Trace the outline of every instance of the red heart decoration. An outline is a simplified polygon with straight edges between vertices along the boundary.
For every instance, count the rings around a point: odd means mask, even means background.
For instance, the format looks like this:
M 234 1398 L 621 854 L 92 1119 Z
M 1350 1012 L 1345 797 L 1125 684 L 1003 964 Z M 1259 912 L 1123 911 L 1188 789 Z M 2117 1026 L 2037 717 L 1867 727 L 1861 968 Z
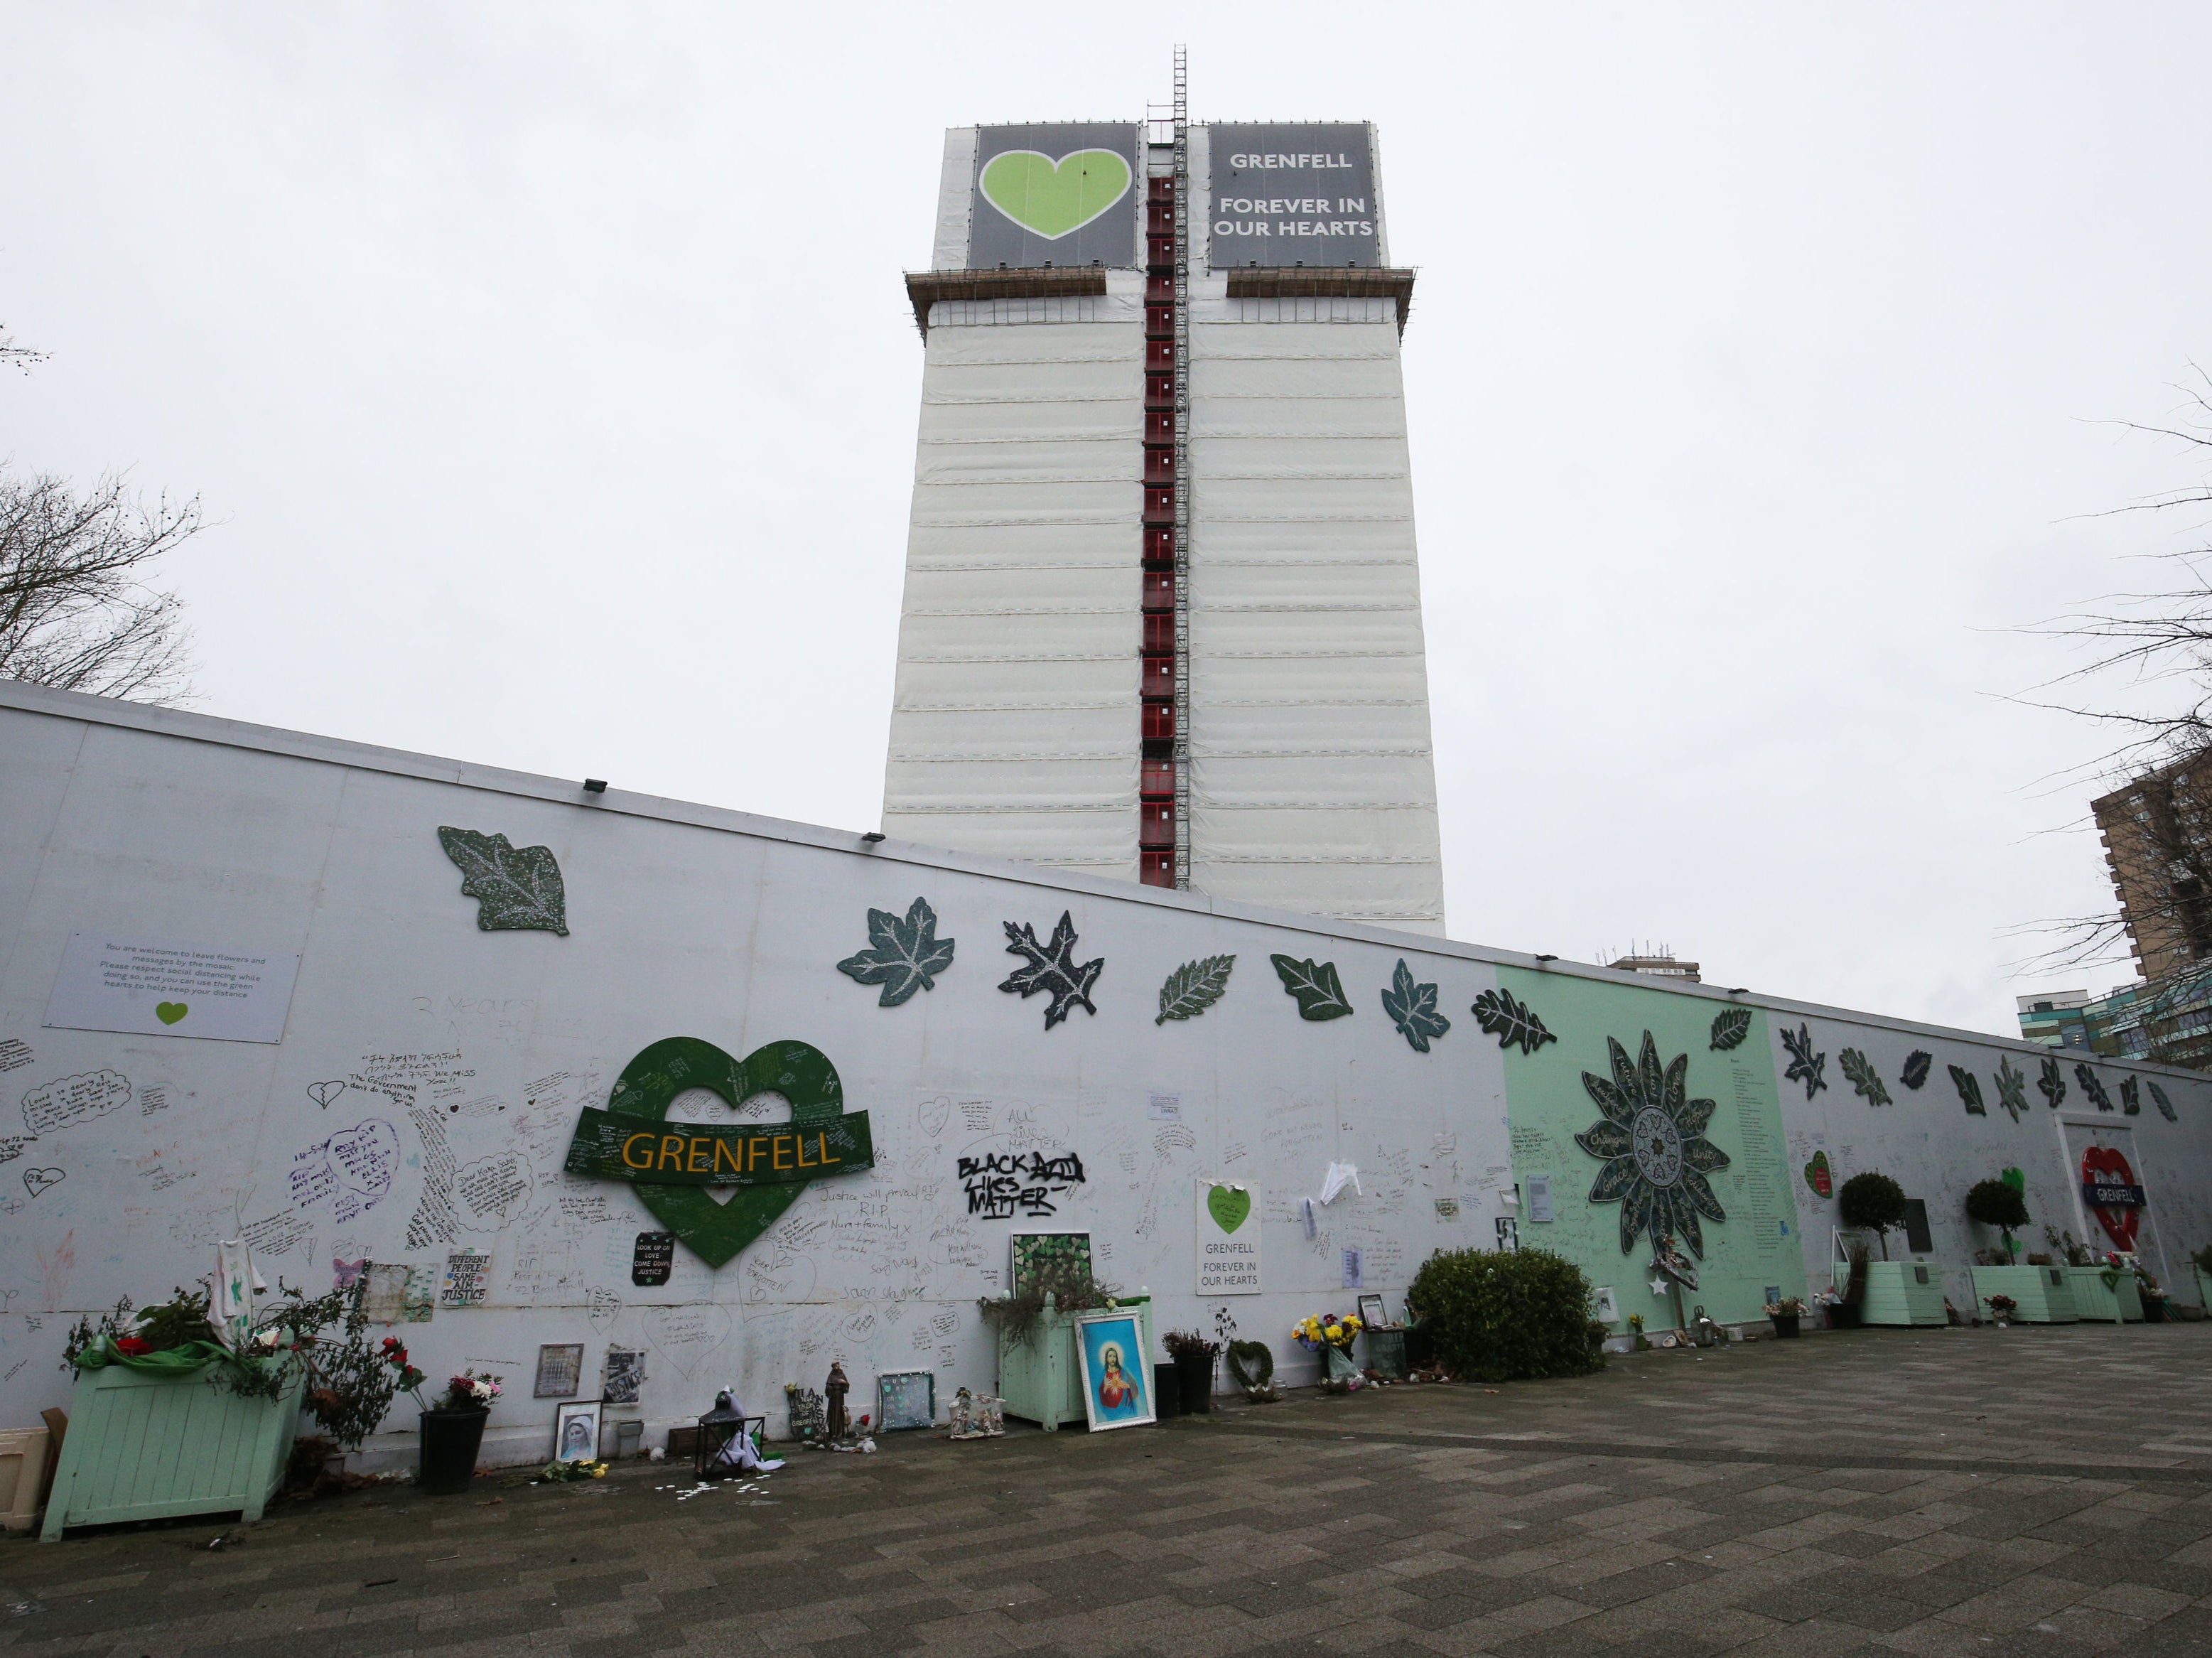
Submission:
M 2086 1150 L 2081 1159 L 2081 1179 L 2084 1184 L 2096 1183 L 2101 1177 L 2104 1184 L 2136 1184 L 2131 1168 L 2124 1154 L 2113 1147 L 2092 1146 Z M 2134 1208 L 2095 1207 L 2093 1211 L 2104 1231 L 2120 1252 L 2133 1252 L 2142 1212 Z

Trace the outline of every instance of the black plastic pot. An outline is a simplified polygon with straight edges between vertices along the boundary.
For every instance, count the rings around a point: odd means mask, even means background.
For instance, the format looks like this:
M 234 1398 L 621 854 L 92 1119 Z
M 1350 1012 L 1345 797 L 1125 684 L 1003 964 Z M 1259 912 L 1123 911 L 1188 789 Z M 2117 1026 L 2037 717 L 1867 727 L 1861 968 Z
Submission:
M 1176 1366 L 1171 1362 L 1158 1362 L 1153 1366 L 1153 1391 L 1156 1418 L 1163 1419 L 1183 1414 L 1180 1382 Z
M 489 1413 L 487 1408 L 457 1410 L 434 1409 L 421 1412 L 417 1485 L 422 1493 L 432 1495 L 461 1494 L 470 1490 Z
M 1828 1326 L 1832 1330 L 1861 1328 L 1861 1310 L 1856 1305 L 1838 1304 L 1827 1308 Z
M 1179 1392 L 1182 1412 L 1185 1414 L 1210 1414 L 1214 1364 L 1212 1356 L 1204 1352 L 1176 1354 L 1173 1363 Z
M 2141 1297 L 2146 1322 L 2167 1322 L 2166 1302 L 2162 1297 L 2148 1295 Z
M 1770 1315 L 1778 1339 L 1796 1339 L 1801 1335 L 1800 1324 L 1801 1315 L 1796 1314 L 1773 1314 Z

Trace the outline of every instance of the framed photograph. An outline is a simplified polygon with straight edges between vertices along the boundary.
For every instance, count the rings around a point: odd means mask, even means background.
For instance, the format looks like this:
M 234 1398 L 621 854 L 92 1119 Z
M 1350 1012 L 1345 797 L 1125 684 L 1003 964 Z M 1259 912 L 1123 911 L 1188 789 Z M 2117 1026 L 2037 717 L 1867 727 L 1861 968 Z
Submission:
M 1358 1297 L 1358 1314 L 1364 1326 L 1370 1329 L 1386 1327 L 1390 1322 L 1387 1312 L 1383 1297 L 1379 1294 L 1364 1293 Z
M 601 1400 L 594 1400 L 563 1403 L 556 1406 L 555 1462 L 594 1461 L 600 1459 Z
M 540 1345 L 534 1387 L 534 1398 L 570 1398 L 580 1391 L 583 1344 Z
M 646 1353 L 641 1350 L 627 1350 L 610 1347 L 605 1355 L 603 1394 L 605 1403 L 615 1405 L 639 1405 L 646 1378 Z
M 1076 1326 L 1088 1425 L 1093 1431 L 1153 1422 L 1157 1417 L 1150 1389 L 1151 1368 L 1143 1342 L 1139 1320 L 1135 1313 L 1115 1311 L 1077 1319 Z
M 1063 1284 L 1089 1286 L 1092 1277 L 1091 1237 L 1088 1232 L 1032 1232 L 1011 1235 L 1011 1292 L 1018 1297 L 1032 1287 L 1041 1291 L 1058 1291 Z

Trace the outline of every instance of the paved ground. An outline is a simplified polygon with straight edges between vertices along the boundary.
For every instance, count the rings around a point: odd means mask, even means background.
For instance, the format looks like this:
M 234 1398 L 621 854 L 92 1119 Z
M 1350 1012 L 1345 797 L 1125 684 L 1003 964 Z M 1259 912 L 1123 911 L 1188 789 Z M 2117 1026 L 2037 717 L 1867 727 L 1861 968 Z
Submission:
M 641 1466 L 587 1486 L 516 1488 L 483 1479 L 471 1496 L 432 1500 L 400 1490 L 283 1508 L 217 1552 L 204 1522 L 0 1546 L 0 1653 L 174 1658 L 697 1655 L 1057 1654 L 1493 1654 L 1502 1658 L 1740 1654 L 2208 1655 L 2212 1644 L 2212 1322 L 2183 1326 L 1856 1333 L 1618 1360 L 1599 1377 L 1501 1388 L 1414 1388 L 1279 1405 L 1107 1435 L 1021 1433 L 978 1445 L 908 1436 L 877 1457 L 806 1456 L 750 1494 L 727 1486 L 679 1503 L 669 1471 Z

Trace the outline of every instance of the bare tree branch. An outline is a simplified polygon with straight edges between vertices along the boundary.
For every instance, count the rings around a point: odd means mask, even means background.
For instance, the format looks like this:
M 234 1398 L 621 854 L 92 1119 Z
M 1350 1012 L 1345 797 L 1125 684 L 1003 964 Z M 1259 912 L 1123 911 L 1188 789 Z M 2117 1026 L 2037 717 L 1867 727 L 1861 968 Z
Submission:
M 14 475 L 0 465 L 0 677 L 151 702 L 172 703 L 189 697 L 188 637 L 178 595 L 144 585 L 152 563 L 191 539 L 202 527 L 198 500 L 173 505 L 162 495 L 151 503 L 127 492 L 120 475 L 106 475 L 82 496 L 58 477 Z

